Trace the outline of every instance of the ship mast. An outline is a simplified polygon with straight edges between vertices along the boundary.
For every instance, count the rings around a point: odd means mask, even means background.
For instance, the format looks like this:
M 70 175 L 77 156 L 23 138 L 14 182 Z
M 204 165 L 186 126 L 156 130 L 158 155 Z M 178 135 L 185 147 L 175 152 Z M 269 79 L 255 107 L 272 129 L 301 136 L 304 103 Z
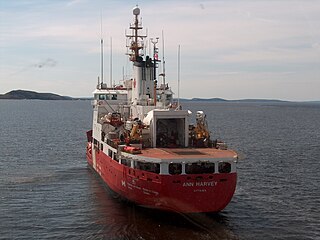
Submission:
M 140 9 L 136 6 L 133 10 L 134 20 L 129 28 L 131 32 L 130 34 L 125 34 L 127 38 L 127 43 L 126 45 L 128 49 L 127 55 L 129 55 L 129 60 L 133 62 L 133 78 L 131 79 L 132 85 L 132 91 L 131 98 L 133 106 L 137 105 L 144 106 L 157 106 L 157 78 L 156 69 L 160 61 L 158 58 L 158 49 L 156 45 L 160 39 L 158 37 L 154 39 L 150 38 L 150 48 L 153 44 L 153 56 L 144 56 L 145 45 L 144 44 L 144 39 L 148 36 L 141 33 L 142 28 L 141 18 L 139 22 Z M 143 118 L 144 113 L 134 108 L 135 113 L 132 115 L 134 116 Z
M 102 17 L 102 12 L 101 15 L 100 32 L 101 36 L 100 43 L 100 68 L 101 72 L 100 79 L 98 76 L 98 84 L 97 88 L 99 89 L 103 89 L 105 85 L 104 84 L 104 51 L 103 46 L 104 48 L 103 38 L 103 34 Z
M 144 48 L 143 42 L 143 38 L 148 37 L 145 35 L 140 35 L 139 30 L 144 29 L 139 21 L 138 17 L 140 14 L 140 10 L 137 5 L 133 10 L 133 13 L 135 17 L 134 19 L 134 23 L 129 25 L 131 26 L 128 28 L 132 30 L 131 34 L 126 34 L 126 36 L 130 42 L 127 42 L 127 46 L 131 51 L 131 53 L 128 53 L 126 54 L 130 56 L 130 61 L 134 61 L 133 62 L 137 61 L 140 55 L 139 51 Z
M 103 62 L 104 58 L 103 60 L 103 38 L 101 37 L 100 45 L 101 49 L 100 48 L 101 54 L 100 52 L 101 56 L 101 86 L 102 86 L 104 82 L 102 81 L 104 81 L 104 77 L 103 74 L 104 76 Z
M 178 107 L 180 110 L 180 43 L 178 46 Z

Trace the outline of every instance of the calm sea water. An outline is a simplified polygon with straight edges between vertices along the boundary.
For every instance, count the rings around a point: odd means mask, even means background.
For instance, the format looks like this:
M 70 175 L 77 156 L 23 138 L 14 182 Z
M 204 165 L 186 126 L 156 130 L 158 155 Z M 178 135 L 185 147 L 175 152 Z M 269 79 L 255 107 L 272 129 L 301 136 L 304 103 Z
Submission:
M 233 199 L 224 211 L 216 215 L 206 214 L 176 215 L 143 209 L 115 198 L 87 168 L 85 156 L 86 137 L 85 132 L 91 128 L 92 108 L 89 101 L 54 101 L 0 100 L 0 239 L 201 239 L 320 239 L 320 105 L 280 103 L 276 104 L 240 103 L 184 103 L 186 109 L 206 111 L 213 138 L 221 138 L 240 153 L 237 189 Z

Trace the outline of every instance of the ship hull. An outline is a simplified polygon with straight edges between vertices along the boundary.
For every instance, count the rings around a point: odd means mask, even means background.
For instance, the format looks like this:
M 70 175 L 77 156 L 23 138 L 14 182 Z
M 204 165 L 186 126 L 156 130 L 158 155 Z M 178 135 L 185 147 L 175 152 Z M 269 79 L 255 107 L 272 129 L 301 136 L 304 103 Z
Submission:
M 109 157 L 102 151 L 92 149 L 90 144 L 87 148 L 87 161 L 89 166 L 110 189 L 124 198 L 140 206 L 168 211 L 184 213 L 211 212 L 218 212 L 224 209 L 231 200 L 236 188 L 237 177 L 237 173 L 200 174 L 168 175 L 162 175 L 131 168 L 123 165 Z

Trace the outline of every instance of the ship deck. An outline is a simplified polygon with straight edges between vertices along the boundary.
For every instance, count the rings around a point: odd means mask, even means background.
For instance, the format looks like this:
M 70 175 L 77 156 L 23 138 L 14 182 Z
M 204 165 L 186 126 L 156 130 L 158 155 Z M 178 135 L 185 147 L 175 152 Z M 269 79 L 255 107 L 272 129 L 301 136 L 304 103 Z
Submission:
M 143 149 L 139 155 L 139 156 L 149 158 L 157 158 L 165 160 L 178 159 L 186 159 L 186 158 L 190 159 L 217 158 L 217 159 L 224 158 L 233 158 L 237 157 L 237 155 L 235 151 L 231 150 L 224 150 L 212 148 L 146 148 L 148 149 Z

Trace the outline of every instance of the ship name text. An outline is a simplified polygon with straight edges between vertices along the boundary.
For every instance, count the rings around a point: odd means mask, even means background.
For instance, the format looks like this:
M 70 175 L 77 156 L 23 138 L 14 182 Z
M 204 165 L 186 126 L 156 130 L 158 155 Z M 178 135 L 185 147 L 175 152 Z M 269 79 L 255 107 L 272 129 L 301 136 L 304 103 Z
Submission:
M 217 185 L 217 182 L 215 181 L 211 181 L 207 182 L 185 182 L 181 185 L 184 187 L 213 187 Z

